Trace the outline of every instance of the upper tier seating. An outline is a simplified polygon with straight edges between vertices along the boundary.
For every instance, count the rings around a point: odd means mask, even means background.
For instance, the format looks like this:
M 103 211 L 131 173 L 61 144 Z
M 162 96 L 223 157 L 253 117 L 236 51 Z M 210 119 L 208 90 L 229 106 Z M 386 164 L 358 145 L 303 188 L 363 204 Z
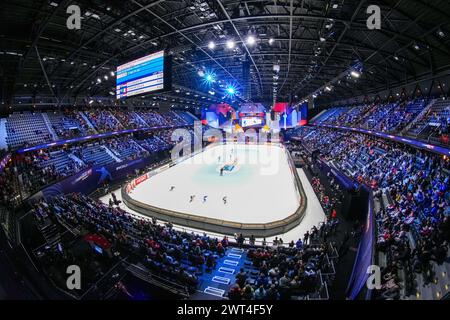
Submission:
M 161 115 L 166 121 L 168 123 L 173 126 L 179 126 L 189 124 L 184 119 L 175 112 L 174 111 L 170 111 L 167 113 L 161 113 Z
M 340 115 L 349 111 L 352 108 L 346 107 L 336 107 L 326 110 L 316 118 L 315 118 L 313 122 L 315 123 L 324 124 L 335 124 Z
M 106 110 L 88 110 L 84 111 L 85 115 L 86 115 L 97 130 L 97 131 L 102 133 L 105 132 L 111 132 L 125 129 L 124 127 L 113 115 L 110 111 Z
M 195 121 L 198 121 L 198 119 L 190 113 L 185 111 L 176 111 L 175 113 L 179 115 L 184 120 L 185 124 L 190 124 L 190 125 L 194 124 Z
M 106 144 L 109 149 L 118 157 L 123 160 L 129 159 L 133 159 L 139 157 L 144 156 L 149 153 L 140 147 L 131 137 L 126 136 L 117 138 L 109 139 Z
M 294 136 L 298 137 L 303 145 L 309 147 L 318 145 L 322 158 L 335 166 L 359 182 L 371 186 L 377 199 L 389 199 L 390 203 L 377 211 L 378 228 L 377 249 L 386 253 L 388 260 L 387 268 L 396 268 L 399 264 L 409 279 L 416 277 L 415 272 L 427 276 L 435 261 L 444 261 L 447 254 L 447 245 L 450 238 L 450 160 L 441 156 L 359 133 L 346 132 L 338 139 L 333 139 L 337 131 L 321 128 L 302 128 L 296 130 Z M 401 287 L 396 282 L 394 294 L 399 294 Z M 448 281 L 449 277 L 444 277 L 443 282 Z M 387 297 L 387 290 L 382 293 Z
M 384 131 L 381 125 L 383 119 L 389 118 L 390 114 L 399 104 L 393 103 L 388 104 L 374 105 L 364 118 L 359 121 L 362 127 L 367 129 L 372 130 Z
M 371 105 L 361 105 L 353 107 L 346 112 L 341 113 L 331 124 L 335 125 L 344 126 L 351 126 L 355 124 L 359 123 L 364 116 L 372 107 Z
M 16 148 L 23 145 L 34 145 L 51 142 L 52 138 L 41 113 L 23 112 L 25 113 L 14 113 L 9 116 L 6 123 L 7 136 L 6 140 L 9 146 L 13 148 Z
M 84 111 L 80 111 L 67 109 L 63 111 L 49 111 L 45 113 L 35 113 L 27 112 L 11 114 L 7 119 L 5 127 L 6 133 L 5 141 L 8 146 L 14 149 L 23 146 L 33 146 L 39 144 L 48 143 L 53 141 L 87 136 L 97 133 L 107 133 L 127 129 L 134 129 L 152 127 L 165 127 L 191 125 L 197 120 L 194 116 L 189 113 L 182 111 L 171 111 L 163 113 L 145 108 L 135 111 L 116 108 L 113 107 L 108 109 L 88 109 Z
M 170 149 L 175 143 L 170 141 L 172 134 L 175 129 L 162 129 L 164 130 L 151 132 L 153 136 L 143 140 L 134 141 L 129 135 L 102 139 L 76 144 L 60 146 L 54 146 L 50 150 L 44 149 L 25 153 L 27 161 L 15 160 L 9 162 L 6 168 L 0 175 L 0 182 L 4 183 L 3 190 L 8 190 L 8 194 L 15 194 L 19 191 L 19 187 L 16 183 L 16 179 L 11 177 L 12 167 L 17 166 L 20 170 L 24 181 L 27 181 L 27 190 L 31 192 L 36 191 L 35 189 L 44 185 L 58 178 L 62 178 L 74 174 L 87 167 L 94 165 L 103 165 L 147 156 L 149 152 L 153 153 Z M 40 172 L 44 172 L 44 180 L 39 180 L 37 184 L 34 179 L 39 179 Z M 189 129 L 187 132 L 181 131 L 184 135 L 187 133 L 193 136 L 193 130 Z M 0 199 L 0 202 L 10 203 L 9 199 Z
M 141 109 L 143 110 L 136 110 L 137 114 L 146 122 L 148 126 L 153 127 L 165 126 L 169 126 L 168 122 L 159 113 L 153 110 Z
M 406 134 L 413 136 L 420 137 L 423 139 L 431 140 L 433 142 L 444 144 L 449 144 L 448 133 L 449 135 L 450 119 L 450 100 L 436 100 L 432 106 L 410 129 Z
M 391 110 L 391 112 L 383 118 L 380 118 L 379 124 L 375 127 L 375 131 L 387 132 L 392 133 L 399 133 L 411 123 L 423 109 L 426 104 L 426 100 L 422 99 L 415 100 L 401 103 Z
M 147 127 L 147 124 L 133 111 L 128 110 L 116 109 L 112 108 L 111 111 L 112 115 L 118 120 L 119 120 L 122 125 L 128 129 L 134 129 L 138 128 Z
M 106 150 L 104 146 L 97 142 L 98 143 L 90 144 L 86 145 L 79 149 L 75 151 L 75 154 L 87 164 L 90 165 L 104 165 L 115 162 L 115 161 Z
M 67 110 L 63 112 L 47 112 L 47 115 L 54 131 L 60 139 L 66 139 L 76 137 L 84 136 L 94 133 L 88 126 L 85 121 L 77 111 L 69 111 Z
M 170 149 L 171 146 L 164 140 L 159 137 L 160 136 L 156 134 L 154 136 L 143 140 L 138 140 L 137 142 L 144 148 L 150 152 L 156 152 L 158 151 Z
M 336 107 L 326 110 L 313 120 L 313 123 L 322 124 L 327 124 L 352 127 L 358 127 L 380 132 L 398 133 L 404 129 L 409 123 L 415 119 L 425 106 L 426 100 L 422 99 L 412 100 L 412 101 L 396 103 L 382 104 L 377 104 L 365 106 L 349 107 Z

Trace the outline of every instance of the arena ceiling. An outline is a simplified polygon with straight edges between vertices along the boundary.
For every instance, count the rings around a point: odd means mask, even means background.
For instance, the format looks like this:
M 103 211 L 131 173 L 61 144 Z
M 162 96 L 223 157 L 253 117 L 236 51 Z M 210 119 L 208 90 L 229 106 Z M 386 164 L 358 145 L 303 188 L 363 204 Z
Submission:
M 56 96 L 60 99 L 77 96 L 106 96 L 114 90 L 114 77 L 108 75 L 118 64 L 164 48 L 173 55 L 173 82 L 178 89 L 167 96 L 185 95 L 187 88 L 214 101 L 222 98 L 210 96 L 199 75 L 199 71 L 214 72 L 221 83 L 232 83 L 241 88 L 243 84 L 242 69 L 244 59 L 250 64 L 252 101 L 273 102 L 275 90 L 278 101 L 299 101 L 336 79 L 328 96 L 343 98 L 389 88 L 450 70 L 450 2 L 446 0 L 303 0 L 269 1 L 199 0 L 171 1 L 139 0 L 78 0 L 2 0 L 0 16 L 0 70 L 2 103 L 8 103 L 13 96 Z M 366 23 L 368 16 L 366 10 L 369 5 L 379 5 L 382 11 L 381 30 L 368 30 Z M 82 17 L 80 30 L 68 30 L 66 8 L 73 4 L 80 5 Z M 346 72 L 359 61 L 364 71 L 359 79 L 345 77 Z M 236 43 L 233 49 L 227 48 L 226 43 L 231 39 Z M 250 34 L 256 39 L 254 45 L 246 42 Z M 274 65 L 279 65 L 279 73 L 274 72 Z M 216 45 L 213 49 L 208 45 L 211 41 Z

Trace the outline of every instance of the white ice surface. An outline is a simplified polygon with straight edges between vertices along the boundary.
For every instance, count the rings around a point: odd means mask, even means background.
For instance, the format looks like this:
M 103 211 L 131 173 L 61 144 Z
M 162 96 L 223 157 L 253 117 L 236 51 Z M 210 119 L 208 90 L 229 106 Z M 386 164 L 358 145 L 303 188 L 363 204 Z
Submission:
M 283 219 L 291 215 L 298 209 L 300 202 L 300 196 L 296 190 L 294 177 L 288 164 L 287 156 L 283 147 L 268 145 L 256 145 L 228 144 L 213 147 L 158 174 L 139 184 L 129 195 L 134 199 L 153 206 L 178 212 L 241 223 L 267 223 Z M 237 158 L 237 164 L 231 172 L 226 172 L 220 177 L 220 167 L 226 164 L 233 163 Z M 194 201 L 190 202 L 190 195 L 195 195 Z M 227 204 L 222 200 L 226 195 Z M 170 191 L 172 185 L 176 189 Z
M 304 217 L 299 225 L 291 230 L 283 234 L 277 235 L 278 238 L 282 238 L 286 244 L 287 243 L 293 240 L 294 241 L 303 236 L 306 231 L 311 229 L 314 225 L 317 226 L 326 219 L 324 212 L 317 197 L 314 192 L 302 168 L 297 170 L 307 198 L 307 206 Z M 148 219 L 150 218 L 148 217 L 136 212 L 126 206 L 122 202 L 120 205 L 121 208 L 131 213 L 139 218 Z M 180 230 L 192 231 L 201 234 L 205 231 L 199 229 L 187 228 L 183 226 L 179 226 L 175 225 L 174 228 Z M 107 205 L 109 200 L 111 197 L 111 193 L 99 199 Z M 113 191 L 118 199 L 122 201 L 121 197 L 120 189 Z M 208 232 L 209 235 L 221 238 L 224 235 Z M 265 239 L 269 244 L 276 236 Z M 274 202 L 273 206 L 273 210 L 276 210 L 276 205 Z M 257 239 L 259 243 L 262 239 Z

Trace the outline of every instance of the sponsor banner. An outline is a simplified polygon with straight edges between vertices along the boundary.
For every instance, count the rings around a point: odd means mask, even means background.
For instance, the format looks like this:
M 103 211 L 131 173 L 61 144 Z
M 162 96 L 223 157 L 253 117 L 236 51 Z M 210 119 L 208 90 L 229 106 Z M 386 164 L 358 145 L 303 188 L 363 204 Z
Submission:
M 59 182 L 45 188 L 41 191 L 44 198 L 47 199 L 61 194 L 76 193 L 90 194 L 98 188 L 102 186 L 106 183 L 121 180 L 126 178 L 128 174 L 133 173 L 136 169 L 140 169 L 144 168 L 152 163 L 154 159 L 153 155 L 148 157 L 119 163 L 115 163 L 104 166 L 94 166 L 65 179 Z
M 148 179 L 148 174 L 146 174 L 144 175 L 139 177 L 134 180 L 134 185 L 136 186 L 145 181 Z
M 172 167 L 173 163 L 171 161 L 171 163 L 164 165 L 141 176 L 131 181 L 126 185 L 125 190 L 128 195 L 136 186 L 137 186 L 151 177 L 171 167 Z

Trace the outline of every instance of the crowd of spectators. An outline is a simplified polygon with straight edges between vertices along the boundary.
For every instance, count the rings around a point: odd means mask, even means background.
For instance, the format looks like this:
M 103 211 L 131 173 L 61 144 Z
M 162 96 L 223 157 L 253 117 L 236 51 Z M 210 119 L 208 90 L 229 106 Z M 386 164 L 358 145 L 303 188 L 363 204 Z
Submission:
M 340 113 L 339 116 L 334 119 L 329 123 L 328 124 L 341 126 L 343 125 L 348 126 L 352 126 L 352 125 L 360 122 L 364 117 L 373 107 L 373 105 L 365 104 L 361 105 L 360 105 L 349 108 L 348 111 Z
M 117 206 L 118 202 L 113 200 L 107 205 L 80 194 L 53 197 L 51 201 L 42 200 L 34 205 L 33 213 L 38 223 L 44 223 L 49 220 L 77 230 L 83 235 L 94 235 L 98 238 L 105 239 L 102 243 L 103 249 L 108 251 L 108 255 L 114 259 L 127 257 L 131 261 L 140 265 L 159 277 L 163 277 L 173 282 L 188 287 L 191 292 L 195 291 L 200 283 L 198 278 L 205 272 L 210 272 L 216 268 L 218 259 L 224 256 L 230 244 L 228 237 L 218 238 L 203 234 L 175 230 L 171 224 L 159 224 L 155 219 L 141 218 L 128 213 Z M 320 229 L 314 228 L 301 239 L 284 246 L 278 241 L 272 246 L 267 245 L 260 247 L 252 245 L 244 250 L 248 260 L 258 272 L 254 275 L 242 269 L 236 276 L 236 282 L 228 292 L 229 298 L 235 300 L 289 299 L 293 295 L 306 295 L 316 293 L 323 284 L 320 274 L 321 269 L 327 265 L 326 255 L 330 249 L 325 239 L 326 228 L 333 228 L 332 224 L 323 224 Z M 59 254 L 59 260 L 66 256 L 64 252 L 49 249 L 51 255 Z
M 38 222 L 42 222 L 48 219 L 56 220 L 61 219 L 66 225 L 79 230 L 84 234 L 94 234 L 108 241 L 102 245 L 111 251 L 111 255 L 115 257 L 133 256 L 140 263 L 160 277 L 164 277 L 193 289 L 198 285 L 198 277 L 204 270 L 214 268 L 218 257 L 223 256 L 228 245 L 228 237 L 220 239 L 198 234 L 177 231 L 169 224 L 164 225 L 158 224 L 155 220 L 145 219 L 140 219 L 124 211 L 112 203 L 108 206 L 81 194 L 72 194 L 64 196 L 58 196 L 47 202 L 43 200 L 35 204 L 33 212 Z
M 295 245 L 293 242 L 287 247 L 283 246 L 256 248 L 250 248 L 247 253 L 247 258 L 252 261 L 253 266 L 258 270 L 253 278 L 242 268 L 236 276 L 236 282 L 229 291 L 228 296 L 231 300 L 284 300 L 289 299 L 293 296 L 305 296 L 309 294 L 317 292 L 320 288 L 321 284 L 319 273 L 325 262 L 325 258 L 328 248 L 324 245 L 304 245 L 300 239 Z
M 378 131 L 392 133 L 400 133 L 404 129 L 411 123 L 425 106 L 427 100 L 421 99 L 410 101 L 405 101 L 400 103 L 388 113 L 384 114 L 379 119 L 379 121 L 373 130 Z
M 396 267 L 398 262 L 406 263 L 415 272 L 426 271 L 430 264 L 431 260 L 441 261 L 445 258 L 446 250 L 450 236 L 450 192 L 449 188 L 450 176 L 449 166 L 450 161 L 447 157 L 425 151 L 419 150 L 400 144 L 358 133 L 341 133 L 341 137 L 337 140 L 330 138 L 336 134 L 328 130 L 307 128 L 297 130 L 296 134 L 305 145 L 311 147 L 317 144 L 322 159 L 333 164 L 354 179 L 371 187 L 376 197 L 380 199 L 388 199 L 389 203 L 376 213 L 378 229 L 377 244 L 377 249 L 386 252 L 392 259 L 393 265 L 388 265 L 387 269 L 392 270 Z M 398 294 L 398 286 L 392 285 L 396 281 L 386 273 L 391 285 L 379 294 L 391 295 Z M 409 276 L 414 273 L 408 272 Z
M 134 129 L 152 127 L 175 127 L 193 125 L 194 116 L 182 113 L 184 111 L 169 111 L 163 112 L 147 108 L 141 108 L 136 110 L 126 109 L 118 107 L 106 107 L 97 109 L 92 108 L 70 109 L 67 108 L 60 111 L 51 111 L 39 113 L 32 113 L 28 112 L 20 113 L 14 113 L 8 117 L 6 125 L 7 133 L 6 141 L 10 149 L 15 149 L 21 147 L 30 147 L 39 144 L 48 143 L 53 141 L 88 136 L 97 133 L 108 133 L 128 129 Z
M 331 178 L 331 187 L 333 188 L 332 197 L 326 191 L 324 186 L 320 181 L 319 177 L 315 176 L 311 180 L 311 184 L 327 217 L 336 218 L 337 215 L 336 208 L 340 203 L 339 198 L 342 192 L 339 186 L 335 183 L 333 178 Z
M 153 132 L 151 137 L 141 140 L 136 140 L 130 135 L 101 139 L 87 142 L 44 149 L 29 152 L 22 156 L 14 156 L 5 169 L 0 174 L 1 197 L 4 204 L 12 202 L 8 199 L 9 195 L 18 194 L 29 195 L 43 187 L 58 180 L 74 174 L 88 167 L 96 164 L 93 158 L 99 158 L 102 165 L 117 161 L 108 155 L 104 148 L 108 148 L 120 161 L 131 160 L 149 155 L 149 154 L 167 150 L 174 146 L 175 142 L 171 141 L 172 134 L 175 129 L 166 129 Z M 188 139 L 184 134 L 189 134 L 192 141 L 193 129 L 183 132 L 183 139 Z M 101 153 L 105 157 L 100 157 Z M 79 160 L 73 160 L 74 157 Z
M 78 137 L 96 133 L 93 129 L 89 127 L 85 120 L 77 110 L 66 109 L 61 112 L 47 112 L 48 117 L 50 121 L 53 131 L 55 132 L 59 139 L 68 139 Z
M 111 132 L 125 129 L 124 126 L 114 117 L 110 111 L 106 110 L 94 110 L 88 109 L 84 112 L 99 133 Z
M 447 100 L 435 99 L 428 100 L 424 99 L 412 99 L 389 103 L 379 103 L 367 105 L 344 107 L 333 107 L 327 110 L 316 118 L 313 123 L 324 125 L 332 125 L 361 128 L 379 132 L 398 134 L 404 134 L 416 137 L 421 140 L 446 145 L 450 143 L 449 133 L 450 123 L 450 105 Z M 427 105 L 429 109 L 422 114 L 421 113 Z
M 155 152 L 168 149 L 171 147 L 166 141 L 161 138 L 160 139 L 160 135 L 151 135 L 151 136 L 145 139 L 136 141 L 141 145 L 141 146 L 150 152 Z
M 133 140 L 131 136 L 123 136 L 121 137 L 113 138 L 105 140 L 105 145 L 117 156 L 124 160 L 129 160 L 147 156 L 149 152 L 141 147 L 135 140 Z
M 13 208 L 17 204 L 19 199 L 16 199 L 19 197 L 17 193 L 19 189 L 17 186 L 18 181 L 14 173 L 14 168 L 6 166 L 3 170 L 0 170 L 0 206 L 8 208 Z
M 169 124 L 167 121 L 161 114 L 154 110 L 150 110 L 145 109 L 141 110 L 136 111 L 147 124 L 151 127 L 155 127 L 168 126 Z
M 56 181 L 57 180 L 62 177 L 57 171 L 53 165 L 41 167 L 38 165 L 40 161 L 46 157 L 46 153 L 44 151 L 43 153 L 31 154 L 20 156 L 19 155 L 15 156 L 8 169 L 10 173 L 8 177 L 12 178 L 4 181 L 4 185 L 2 184 L 1 189 L 5 188 L 11 192 L 9 196 L 19 194 L 18 186 L 20 185 L 20 193 L 23 198 L 30 195 L 44 186 Z
M 145 127 L 147 126 L 145 122 L 141 119 L 138 116 L 134 111 L 124 109 L 112 108 L 111 107 L 111 112 L 114 117 L 119 120 L 119 121 L 125 128 L 130 129 L 135 129 Z
M 384 133 L 385 129 L 383 120 L 390 119 L 391 112 L 398 107 L 398 103 L 389 103 L 385 104 L 375 105 L 372 107 L 364 118 L 362 118 L 360 122 L 364 128 L 371 130 L 380 131 Z

